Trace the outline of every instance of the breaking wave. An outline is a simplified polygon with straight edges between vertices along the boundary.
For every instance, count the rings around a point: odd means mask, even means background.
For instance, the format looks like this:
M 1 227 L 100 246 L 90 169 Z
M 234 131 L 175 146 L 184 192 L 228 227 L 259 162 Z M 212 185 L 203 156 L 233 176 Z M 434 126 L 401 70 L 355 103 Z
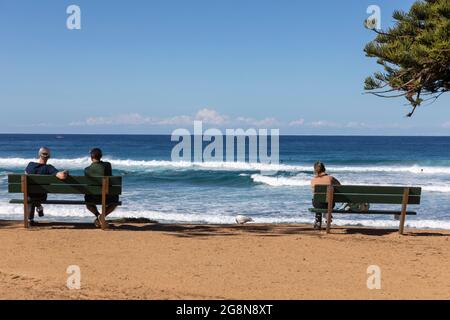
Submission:
M 104 159 L 110 162 L 116 169 L 123 170 L 149 170 L 161 168 L 167 169 L 217 170 L 240 171 L 259 171 L 306 172 L 311 173 L 313 168 L 309 165 L 292 165 L 283 163 L 277 164 L 238 162 L 176 162 L 164 160 L 144 160 L 122 159 Z M 394 166 L 366 166 L 362 165 L 346 166 L 337 166 L 329 165 L 328 170 L 333 173 L 346 172 L 351 173 L 374 172 L 399 173 L 409 173 L 421 175 L 432 175 L 436 174 L 443 175 L 450 175 L 450 167 L 440 166 L 428 166 L 412 165 L 404 166 L 400 165 Z M 74 169 L 82 169 L 89 165 L 90 161 L 88 157 L 79 157 L 81 158 L 63 159 L 52 159 L 50 163 L 59 168 Z M 31 161 L 35 161 L 34 159 L 18 158 L 0 158 L 0 168 L 5 169 L 16 169 L 23 168 Z

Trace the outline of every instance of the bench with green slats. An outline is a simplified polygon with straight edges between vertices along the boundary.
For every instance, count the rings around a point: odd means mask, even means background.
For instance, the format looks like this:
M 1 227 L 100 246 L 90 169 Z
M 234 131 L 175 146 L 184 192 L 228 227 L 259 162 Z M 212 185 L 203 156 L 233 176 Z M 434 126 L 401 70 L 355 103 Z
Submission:
M 9 200 L 13 204 L 24 204 L 24 223 L 25 227 L 29 228 L 28 217 L 28 212 L 27 207 L 31 204 L 28 200 L 28 195 L 33 194 L 66 194 L 83 195 L 83 200 L 54 200 L 38 201 L 42 204 L 57 205 L 73 205 L 102 204 L 102 212 L 99 219 L 103 229 L 107 228 L 104 212 L 107 204 L 122 205 L 121 201 L 115 202 L 107 202 L 107 196 L 113 195 L 121 195 L 122 191 L 122 176 L 103 177 L 69 176 L 64 180 L 61 180 L 54 176 L 36 175 L 24 175 L 12 174 L 8 176 L 8 192 L 11 193 L 23 194 L 23 198 Z M 84 199 L 84 195 L 94 195 L 101 196 L 102 200 L 101 203 L 87 203 Z
M 331 214 L 368 214 L 393 215 L 400 216 L 400 221 L 399 232 L 403 235 L 405 219 L 407 215 L 416 215 L 416 211 L 407 211 L 407 205 L 419 205 L 421 198 L 421 187 L 415 187 L 379 186 L 360 186 L 344 185 L 338 186 L 316 185 L 314 188 L 313 200 L 317 203 L 323 203 L 327 205 L 327 209 L 310 208 L 309 211 L 316 214 L 316 218 L 314 226 L 317 230 L 322 228 L 322 215 L 327 213 L 327 233 L 330 233 L 331 223 Z M 372 209 L 362 212 L 359 211 L 355 212 L 344 210 L 335 209 L 333 206 L 334 203 L 369 203 L 372 207 L 372 204 L 397 204 L 402 206 L 401 210 L 388 210 Z

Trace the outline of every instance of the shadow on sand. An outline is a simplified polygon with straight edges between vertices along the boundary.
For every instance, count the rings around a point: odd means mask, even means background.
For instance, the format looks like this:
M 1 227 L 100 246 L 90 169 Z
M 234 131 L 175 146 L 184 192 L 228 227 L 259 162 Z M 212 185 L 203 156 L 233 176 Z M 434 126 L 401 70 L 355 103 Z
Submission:
M 223 236 L 235 236 L 241 234 L 253 234 L 258 236 L 271 237 L 276 237 L 286 235 L 302 235 L 317 236 L 321 237 L 326 235 L 325 230 L 319 231 L 314 229 L 308 225 L 265 224 L 231 225 L 181 224 L 161 224 L 155 221 L 146 220 L 146 221 L 119 219 L 121 220 L 111 220 L 109 230 L 114 231 L 155 232 L 159 232 L 168 233 L 178 237 L 200 237 Z M 361 227 L 338 227 L 332 229 L 332 236 L 340 236 L 361 235 L 378 237 L 397 233 L 398 229 L 372 229 Z M 96 229 L 92 223 L 61 222 L 41 222 L 34 226 L 29 230 L 36 231 L 44 229 L 95 230 Z M 405 232 L 405 236 L 422 237 L 431 236 L 450 237 L 450 234 L 443 233 L 438 231 L 423 231 L 417 232 L 411 229 Z M 22 228 L 22 223 L 17 221 L 12 221 L 0 220 L 0 229 L 13 229 Z

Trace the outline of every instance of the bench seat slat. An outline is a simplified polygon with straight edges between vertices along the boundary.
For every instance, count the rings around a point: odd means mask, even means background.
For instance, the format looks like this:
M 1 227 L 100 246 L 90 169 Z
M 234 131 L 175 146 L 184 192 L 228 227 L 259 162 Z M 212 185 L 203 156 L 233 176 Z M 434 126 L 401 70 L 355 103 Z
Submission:
M 369 203 L 392 204 L 402 204 L 403 195 L 391 195 L 369 194 L 344 194 L 334 194 L 334 202 L 341 203 Z M 326 203 L 327 201 L 326 194 L 318 193 L 314 194 L 314 201 L 321 203 Z M 408 200 L 408 204 L 420 204 L 420 196 L 410 196 Z
M 81 205 L 92 204 L 99 205 L 99 203 L 88 203 L 84 201 L 74 200 L 45 200 L 47 201 L 40 202 L 38 202 L 42 204 L 57 205 Z M 9 201 L 9 203 L 14 204 L 23 204 L 23 200 L 19 199 L 14 199 Z M 110 202 L 107 204 L 115 204 L 120 206 L 123 203 L 120 201 L 118 202 Z
M 333 213 L 346 214 L 378 214 L 383 215 L 381 214 L 390 215 L 400 215 L 402 211 L 390 210 L 370 210 L 367 212 L 354 212 L 342 210 L 333 210 Z M 310 208 L 309 210 L 310 212 L 319 213 L 327 213 L 327 209 L 322 209 Z M 407 211 L 406 214 L 409 215 L 415 215 L 418 214 L 414 211 Z
M 39 185 L 60 184 L 65 185 L 69 184 L 76 185 L 80 185 L 101 186 L 103 181 L 103 177 L 97 177 L 75 176 L 68 176 L 65 180 L 61 180 L 54 176 L 38 175 L 27 175 L 28 181 L 28 185 Z M 20 184 L 22 175 L 18 174 L 9 174 L 8 177 L 8 184 Z M 109 186 L 122 186 L 122 176 L 113 176 L 109 178 Z
M 402 195 L 405 187 L 401 186 L 380 186 L 358 185 L 344 185 L 340 186 L 334 186 L 335 194 L 343 193 L 346 194 L 368 194 L 393 195 Z M 410 196 L 421 196 L 421 187 L 408 187 L 410 191 Z M 327 193 L 327 185 L 316 185 L 314 189 L 314 193 Z
M 59 184 L 55 185 L 28 185 L 28 194 L 41 194 L 45 193 L 64 194 L 79 194 L 98 195 L 102 195 L 102 187 L 100 186 L 74 185 Z M 9 193 L 22 193 L 22 186 L 19 184 L 9 184 L 8 189 Z M 122 186 L 110 186 L 108 195 L 120 195 L 122 192 Z

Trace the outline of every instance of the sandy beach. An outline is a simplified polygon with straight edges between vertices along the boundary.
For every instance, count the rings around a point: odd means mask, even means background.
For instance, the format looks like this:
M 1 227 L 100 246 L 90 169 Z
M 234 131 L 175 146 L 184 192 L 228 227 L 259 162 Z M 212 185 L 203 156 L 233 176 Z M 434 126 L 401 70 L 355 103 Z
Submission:
M 30 230 L 23 229 L 21 222 L 0 221 L 0 238 L 2 257 L 0 261 L 0 299 L 446 299 L 450 298 L 450 231 L 424 231 L 409 229 L 406 236 L 399 236 L 395 230 L 377 230 L 361 228 L 338 228 L 330 235 L 315 231 L 306 225 L 190 225 L 113 223 L 110 231 L 95 230 L 90 224 L 44 223 Z M 66 286 L 67 275 L 66 270 L 69 265 L 79 265 L 81 272 L 81 290 L 69 290 Z M 368 290 L 367 285 L 367 267 L 375 264 L 381 268 L 381 289 Z

